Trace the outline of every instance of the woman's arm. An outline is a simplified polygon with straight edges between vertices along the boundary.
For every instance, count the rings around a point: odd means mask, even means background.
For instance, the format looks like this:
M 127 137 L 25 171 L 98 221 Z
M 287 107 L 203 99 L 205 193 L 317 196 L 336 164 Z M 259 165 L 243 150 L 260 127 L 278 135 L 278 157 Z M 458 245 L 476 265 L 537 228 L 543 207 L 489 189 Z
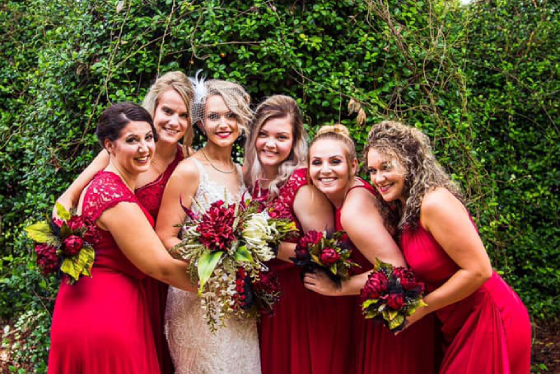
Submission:
M 147 275 L 178 288 L 188 291 L 195 291 L 197 286 L 192 284 L 187 274 L 187 264 L 181 261 L 173 259 L 162 244 L 139 206 L 135 203 L 121 202 L 103 213 L 97 221 L 100 227 L 107 229 L 112 235 L 120 249 L 135 266 Z
M 427 314 L 468 297 L 488 280 L 492 275 L 492 266 L 483 244 L 465 208 L 459 200 L 447 190 L 443 188 L 439 188 L 431 192 L 427 193 L 422 202 L 420 222 L 425 229 L 430 232 L 435 239 L 459 268 L 451 278 L 438 288 L 426 296 L 423 300 L 429 305 L 418 309 L 416 313 L 407 319 L 408 324 L 412 324 Z
M 81 193 L 96 173 L 104 169 L 109 164 L 109 155 L 106 150 L 102 150 L 88 166 L 86 169 L 84 169 L 63 194 L 57 199 L 57 203 L 59 203 L 69 210 L 69 209 L 78 205 Z M 53 209 L 53 216 L 57 217 L 56 210 L 56 205 Z
M 184 222 L 186 215 L 181 205 L 190 208 L 194 196 L 198 188 L 199 180 L 199 173 L 195 164 L 189 158 L 181 161 L 171 176 L 165 188 L 158 216 L 156 227 L 156 232 L 163 244 L 168 250 L 172 248 L 181 241 L 178 237 L 180 228 L 175 226 Z
M 332 205 L 324 195 L 313 186 L 307 185 L 301 187 L 296 194 L 294 201 L 294 212 L 303 229 L 304 234 L 311 230 L 322 231 L 326 230 L 330 232 L 334 230 L 334 221 Z M 289 258 L 295 256 L 295 248 L 296 244 L 293 243 L 283 242 L 279 247 L 277 258 L 286 261 L 290 261 Z
M 377 259 L 395 266 L 406 266 L 402 253 L 385 227 L 381 216 L 378 210 L 378 204 L 374 196 L 364 188 L 357 188 L 350 191 L 345 200 L 341 213 L 341 223 L 350 239 L 358 250 L 373 264 Z M 318 293 L 329 296 L 358 295 L 366 282 L 369 271 L 351 277 L 348 281 L 343 281 L 339 287 L 324 274 L 319 272 L 314 274 L 306 274 L 304 281 L 307 288 Z

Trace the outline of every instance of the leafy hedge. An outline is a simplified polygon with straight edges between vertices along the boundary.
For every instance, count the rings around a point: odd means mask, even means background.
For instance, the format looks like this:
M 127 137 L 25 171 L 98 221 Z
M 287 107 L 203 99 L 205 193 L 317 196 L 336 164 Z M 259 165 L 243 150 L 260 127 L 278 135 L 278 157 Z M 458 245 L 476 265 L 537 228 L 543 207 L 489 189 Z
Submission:
M 41 279 L 34 264 L 32 247 L 21 231 L 24 226 L 49 210 L 56 198 L 99 150 L 92 131 L 98 116 L 107 103 L 129 100 L 139 102 L 156 75 L 179 68 L 192 76 L 200 68 L 210 77 L 235 80 L 246 86 L 256 103 L 271 94 L 282 93 L 296 97 L 305 113 L 306 125 L 312 133 L 322 123 L 345 122 L 361 149 L 371 125 L 382 119 L 397 118 L 419 127 L 433 138 L 438 157 L 472 198 L 471 208 L 495 266 L 524 299 L 534 319 L 556 319 L 560 308 L 556 295 L 560 286 L 558 205 L 560 144 L 558 125 L 558 58 L 558 4 L 545 1 L 486 1 L 464 8 L 454 1 L 421 0 L 362 1 L 346 0 L 300 1 L 219 1 L 181 2 L 173 0 L 77 1 L 30 0 L 25 3 L 10 0 L 0 6 L 0 32 L 5 35 L 0 56 L 0 206 L 1 224 L 0 249 L 0 318 L 16 327 L 4 332 L 4 344 L 12 351 L 12 371 L 44 372 L 48 343 L 48 328 L 57 286 L 56 279 Z

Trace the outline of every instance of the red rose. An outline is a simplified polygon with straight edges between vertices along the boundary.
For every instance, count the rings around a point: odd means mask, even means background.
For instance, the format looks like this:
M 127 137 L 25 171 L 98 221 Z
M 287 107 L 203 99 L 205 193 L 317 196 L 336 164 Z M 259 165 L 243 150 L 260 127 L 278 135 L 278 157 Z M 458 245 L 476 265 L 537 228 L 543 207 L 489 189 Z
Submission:
M 44 243 L 42 244 L 37 244 L 35 247 L 35 251 L 37 254 L 37 262 L 43 273 L 45 275 L 55 272 L 58 268 L 59 260 L 56 248 L 53 246 Z
M 77 255 L 82 248 L 83 246 L 83 239 L 80 237 L 76 235 L 71 235 L 65 239 L 64 242 L 64 254 L 71 257 Z
M 366 299 L 376 299 L 380 297 L 384 293 L 387 291 L 388 283 L 385 273 L 380 271 L 376 272 L 370 274 L 366 283 L 363 288 L 361 292 L 361 296 Z
M 341 256 L 340 255 L 335 249 L 327 247 L 328 248 L 324 248 L 322 252 L 319 257 L 320 257 L 320 261 L 326 266 L 330 266 L 334 264 L 339 260 Z
M 408 269 L 401 267 L 395 267 L 393 270 L 393 275 L 400 280 L 400 283 L 404 290 L 411 290 L 421 286 L 421 293 L 424 289 L 424 286 L 422 282 L 418 282 L 413 272 Z
M 386 300 L 388 306 L 394 310 L 399 310 L 403 307 L 404 303 L 404 298 L 402 293 L 393 293 L 389 294 Z
M 312 230 L 300 238 L 298 242 L 295 250 L 296 254 L 296 258 L 299 260 L 305 260 L 310 259 L 309 253 L 312 246 L 318 244 L 322 237 L 322 233 Z

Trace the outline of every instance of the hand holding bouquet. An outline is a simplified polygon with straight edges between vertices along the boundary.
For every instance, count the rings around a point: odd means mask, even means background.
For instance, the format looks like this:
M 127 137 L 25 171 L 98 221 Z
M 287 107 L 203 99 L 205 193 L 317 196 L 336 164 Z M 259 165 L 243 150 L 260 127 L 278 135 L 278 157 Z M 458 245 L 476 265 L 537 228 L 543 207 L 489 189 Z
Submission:
M 266 211 L 260 212 L 257 203 L 242 203 L 228 204 L 221 200 L 211 204 L 208 210 L 200 215 L 187 208 L 183 208 L 187 214 L 187 221 L 181 226 L 182 240 L 172 251 L 180 258 L 188 262 L 191 279 L 199 285 L 198 292 L 208 325 L 214 331 L 225 322 L 225 317 L 230 314 L 246 318 L 252 318 L 263 313 L 271 313 L 273 304 L 279 299 L 279 288 L 276 278 L 268 270 L 264 263 L 275 257 L 275 248 L 280 241 L 297 230 L 295 224 L 286 220 L 271 218 Z M 193 199 L 193 204 L 200 205 Z
M 61 204 L 56 203 L 57 215 L 62 219 L 51 219 L 48 215 L 46 220 L 34 224 L 25 228 L 28 236 L 36 242 L 35 251 L 37 255 L 37 262 L 44 275 L 60 271 L 68 275 L 67 282 L 72 285 L 83 275 L 91 277 L 91 270 L 95 257 L 95 253 L 92 245 L 93 241 L 93 223 L 86 218 L 67 211 Z
M 422 295 L 424 291 L 424 284 L 416 280 L 415 275 L 408 269 L 401 267 L 394 267 L 393 265 L 377 260 L 375 266 L 363 288 L 360 295 L 363 300 L 362 307 L 363 313 L 367 319 L 379 317 L 390 330 L 394 332 L 401 331 L 405 326 L 406 317 L 412 315 L 419 307 L 428 305 L 422 300 Z
M 345 232 L 339 231 L 331 235 L 321 232 L 311 230 L 298 241 L 295 251 L 297 255 L 291 259 L 295 264 L 304 268 L 304 272 L 314 271 L 316 269 L 323 269 L 337 284 L 341 280 L 347 280 L 350 276 L 350 270 L 354 267 L 359 267 L 359 265 L 350 260 L 352 252 Z

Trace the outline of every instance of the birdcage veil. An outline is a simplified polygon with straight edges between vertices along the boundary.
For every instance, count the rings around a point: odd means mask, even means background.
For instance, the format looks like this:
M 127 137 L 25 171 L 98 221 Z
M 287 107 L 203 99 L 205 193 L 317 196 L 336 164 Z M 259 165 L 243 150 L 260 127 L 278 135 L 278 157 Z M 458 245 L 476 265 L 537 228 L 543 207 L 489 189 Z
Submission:
M 250 96 L 241 85 L 229 81 L 213 79 L 206 80 L 199 70 L 194 78 L 190 78 L 194 88 L 194 96 L 191 109 L 191 120 L 193 125 L 200 121 L 204 122 L 205 117 L 206 103 L 207 98 L 214 95 L 218 95 L 222 97 L 228 108 L 236 115 L 239 127 L 242 133 L 246 134 L 248 131 L 248 125 L 252 119 L 253 114 L 250 105 Z

